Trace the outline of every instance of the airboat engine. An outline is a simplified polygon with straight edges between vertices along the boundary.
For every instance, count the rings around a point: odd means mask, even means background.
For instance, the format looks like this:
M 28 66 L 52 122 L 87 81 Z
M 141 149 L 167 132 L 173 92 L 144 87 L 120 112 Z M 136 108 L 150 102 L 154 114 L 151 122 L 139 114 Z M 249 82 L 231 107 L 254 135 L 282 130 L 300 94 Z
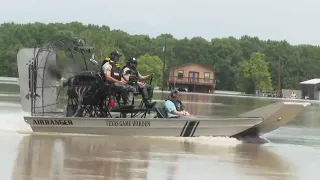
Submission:
M 107 93 L 108 89 L 99 73 L 90 71 L 86 71 L 77 74 L 69 78 L 64 84 L 67 88 L 68 103 L 67 108 L 67 116 L 84 116 L 84 114 L 92 114 L 89 116 L 96 116 L 97 112 L 95 111 L 98 109 L 105 108 L 106 104 Z

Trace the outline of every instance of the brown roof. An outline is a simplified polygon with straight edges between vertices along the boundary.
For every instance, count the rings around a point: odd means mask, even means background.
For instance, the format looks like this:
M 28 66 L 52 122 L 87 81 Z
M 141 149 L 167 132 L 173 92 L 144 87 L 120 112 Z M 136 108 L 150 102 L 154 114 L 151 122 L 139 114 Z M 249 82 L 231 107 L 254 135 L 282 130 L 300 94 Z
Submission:
M 171 70 L 176 70 L 174 69 L 180 68 L 186 66 L 193 65 L 191 64 L 196 64 L 201 66 L 207 69 L 209 69 L 213 71 L 215 71 L 215 69 L 201 64 L 198 62 L 191 62 L 187 63 L 173 67 L 172 66 Z

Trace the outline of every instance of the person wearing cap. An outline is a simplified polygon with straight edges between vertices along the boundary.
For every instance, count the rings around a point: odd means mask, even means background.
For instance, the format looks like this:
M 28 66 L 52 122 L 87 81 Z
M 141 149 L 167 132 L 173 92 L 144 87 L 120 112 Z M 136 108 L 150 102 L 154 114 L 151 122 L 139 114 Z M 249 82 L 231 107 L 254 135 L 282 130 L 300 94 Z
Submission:
M 171 91 L 170 95 L 169 95 L 167 100 L 165 102 L 165 108 L 167 112 L 168 118 L 181 118 L 188 117 L 190 116 L 189 112 L 187 112 L 184 108 L 182 103 L 179 99 L 179 91 L 175 89 L 176 90 Z
M 101 66 L 102 72 L 104 76 L 107 83 L 111 84 L 112 90 L 114 90 L 121 93 L 121 96 L 123 100 L 125 106 L 132 106 L 132 102 L 134 97 L 135 88 L 132 86 L 127 84 L 127 81 L 124 79 L 129 77 L 127 76 L 122 76 L 119 61 L 121 56 L 123 56 L 117 51 L 115 51 L 111 53 L 109 58 L 106 58 L 103 62 Z
M 137 87 L 136 87 L 138 91 L 142 96 L 143 99 L 146 106 L 146 107 L 151 108 L 157 103 L 155 102 L 151 102 L 151 98 L 153 97 L 153 88 L 151 85 L 141 82 L 142 81 L 151 79 L 154 75 L 154 73 L 144 76 L 141 75 L 137 69 L 137 61 L 134 57 L 129 59 L 128 59 L 127 63 L 123 68 L 122 73 L 123 71 L 123 75 L 130 73 L 131 75 L 137 77 L 138 81 L 137 83 Z

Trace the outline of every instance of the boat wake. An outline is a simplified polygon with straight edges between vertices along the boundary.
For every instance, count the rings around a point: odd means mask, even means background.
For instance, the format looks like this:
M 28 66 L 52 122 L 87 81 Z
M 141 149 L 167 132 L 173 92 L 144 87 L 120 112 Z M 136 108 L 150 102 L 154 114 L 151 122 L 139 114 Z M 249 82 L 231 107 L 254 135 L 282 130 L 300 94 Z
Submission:
M 23 116 L 29 115 L 28 114 L 28 113 L 21 110 L 21 105 L 17 104 L 18 103 L 6 102 L 1 102 L 0 105 L 0 131 L 32 131 L 29 125 L 23 120 Z

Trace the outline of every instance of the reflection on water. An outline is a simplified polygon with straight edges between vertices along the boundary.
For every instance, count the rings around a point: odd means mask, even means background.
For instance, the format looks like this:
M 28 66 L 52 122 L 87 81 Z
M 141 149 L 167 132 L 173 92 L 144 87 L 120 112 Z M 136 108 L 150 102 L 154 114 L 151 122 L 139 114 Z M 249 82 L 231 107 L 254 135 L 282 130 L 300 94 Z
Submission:
M 87 136 L 59 136 L 33 135 L 31 136 L 25 136 L 22 140 L 19 147 L 18 153 L 12 174 L 12 180 L 41 179 L 70 180 L 93 179 L 191 179 L 212 179 L 212 177 L 227 179 L 267 179 L 296 179 L 292 174 L 293 169 L 283 160 L 263 146 L 234 143 L 236 141 L 230 141 L 229 144 L 217 144 L 217 141 L 211 140 L 211 144 L 184 141 L 174 139 L 121 137 Z M 203 138 L 199 141 L 203 142 Z
M 296 177 L 295 170 L 289 162 L 282 159 L 275 154 L 268 151 L 264 150 L 264 148 L 260 146 L 252 145 L 249 144 L 245 146 L 239 146 L 238 150 L 239 154 L 239 160 L 236 161 L 241 167 L 244 171 L 247 171 L 247 174 L 251 176 L 257 176 L 263 179 L 276 179 L 283 180 L 288 179 L 292 180 L 297 179 Z M 244 161 L 250 162 L 250 164 L 244 163 Z

